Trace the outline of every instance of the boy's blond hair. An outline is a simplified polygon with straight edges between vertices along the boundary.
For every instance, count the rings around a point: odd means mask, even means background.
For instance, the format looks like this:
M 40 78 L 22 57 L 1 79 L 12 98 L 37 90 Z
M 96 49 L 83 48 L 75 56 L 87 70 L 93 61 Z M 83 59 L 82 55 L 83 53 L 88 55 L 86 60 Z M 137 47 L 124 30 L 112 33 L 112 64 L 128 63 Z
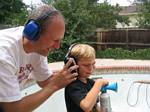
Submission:
M 87 44 L 77 44 L 74 46 L 73 47 L 70 53 L 71 56 L 76 58 L 78 60 L 82 58 L 95 58 L 95 49 L 91 46 Z

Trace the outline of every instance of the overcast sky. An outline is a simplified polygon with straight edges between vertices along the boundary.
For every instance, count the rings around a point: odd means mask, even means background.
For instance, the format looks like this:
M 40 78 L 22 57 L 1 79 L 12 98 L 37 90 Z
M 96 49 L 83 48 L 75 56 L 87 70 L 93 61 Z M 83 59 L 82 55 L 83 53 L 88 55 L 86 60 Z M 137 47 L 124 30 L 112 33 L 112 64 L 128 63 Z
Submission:
M 118 3 L 120 6 L 129 6 L 132 2 L 133 1 L 135 0 L 107 0 L 110 4 L 115 5 Z M 99 0 L 99 2 L 103 2 L 105 0 Z
M 28 5 L 32 4 L 30 3 L 35 4 L 40 4 L 41 2 L 41 0 L 23 0 L 24 3 Z
M 117 3 L 121 6 L 126 6 L 130 5 L 133 0 L 107 0 L 110 4 L 115 5 Z M 23 0 L 23 2 L 24 2 L 28 5 L 32 4 L 30 3 L 35 4 L 40 4 L 41 2 L 41 0 Z M 100 0 L 98 1 L 103 2 L 105 0 Z

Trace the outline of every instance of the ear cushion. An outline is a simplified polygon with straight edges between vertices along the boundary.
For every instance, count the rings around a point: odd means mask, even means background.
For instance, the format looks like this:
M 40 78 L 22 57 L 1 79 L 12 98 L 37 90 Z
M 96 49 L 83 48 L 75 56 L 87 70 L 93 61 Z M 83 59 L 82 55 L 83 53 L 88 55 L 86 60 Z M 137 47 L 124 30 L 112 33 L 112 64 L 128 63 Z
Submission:
M 32 41 L 35 41 L 39 39 L 40 27 L 40 25 L 34 20 L 29 20 L 25 26 L 23 31 L 23 35 L 28 39 Z

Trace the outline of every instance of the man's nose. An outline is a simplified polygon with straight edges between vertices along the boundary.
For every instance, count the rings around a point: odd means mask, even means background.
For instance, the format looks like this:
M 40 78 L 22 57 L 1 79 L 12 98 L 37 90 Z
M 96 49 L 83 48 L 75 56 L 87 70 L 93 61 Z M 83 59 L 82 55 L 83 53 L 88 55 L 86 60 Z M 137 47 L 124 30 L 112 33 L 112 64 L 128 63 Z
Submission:
M 55 49 L 59 49 L 60 47 L 60 42 L 56 43 L 55 42 L 54 47 Z

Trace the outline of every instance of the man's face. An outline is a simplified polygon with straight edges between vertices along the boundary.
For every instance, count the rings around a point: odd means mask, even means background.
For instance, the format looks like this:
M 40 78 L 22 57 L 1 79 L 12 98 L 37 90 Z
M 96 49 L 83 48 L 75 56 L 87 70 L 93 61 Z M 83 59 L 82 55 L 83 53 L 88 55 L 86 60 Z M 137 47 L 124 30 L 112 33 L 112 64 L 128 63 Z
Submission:
M 90 76 L 95 68 L 95 59 L 93 58 L 81 58 L 83 59 L 79 59 L 77 63 L 79 67 L 79 77 L 86 78 Z
M 63 39 L 65 30 L 65 26 L 64 21 L 61 17 L 57 16 L 56 15 L 48 26 L 46 30 L 45 32 L 44 30 L 44 33 L 40 35 L 39 41 L 38 39 L 34 44 L 34 52 L 36 52 L 44 56 L 48 56 L 50 50 L 51 52 L 54 49 L 58 49 L 60 46 L 61 40 Z

